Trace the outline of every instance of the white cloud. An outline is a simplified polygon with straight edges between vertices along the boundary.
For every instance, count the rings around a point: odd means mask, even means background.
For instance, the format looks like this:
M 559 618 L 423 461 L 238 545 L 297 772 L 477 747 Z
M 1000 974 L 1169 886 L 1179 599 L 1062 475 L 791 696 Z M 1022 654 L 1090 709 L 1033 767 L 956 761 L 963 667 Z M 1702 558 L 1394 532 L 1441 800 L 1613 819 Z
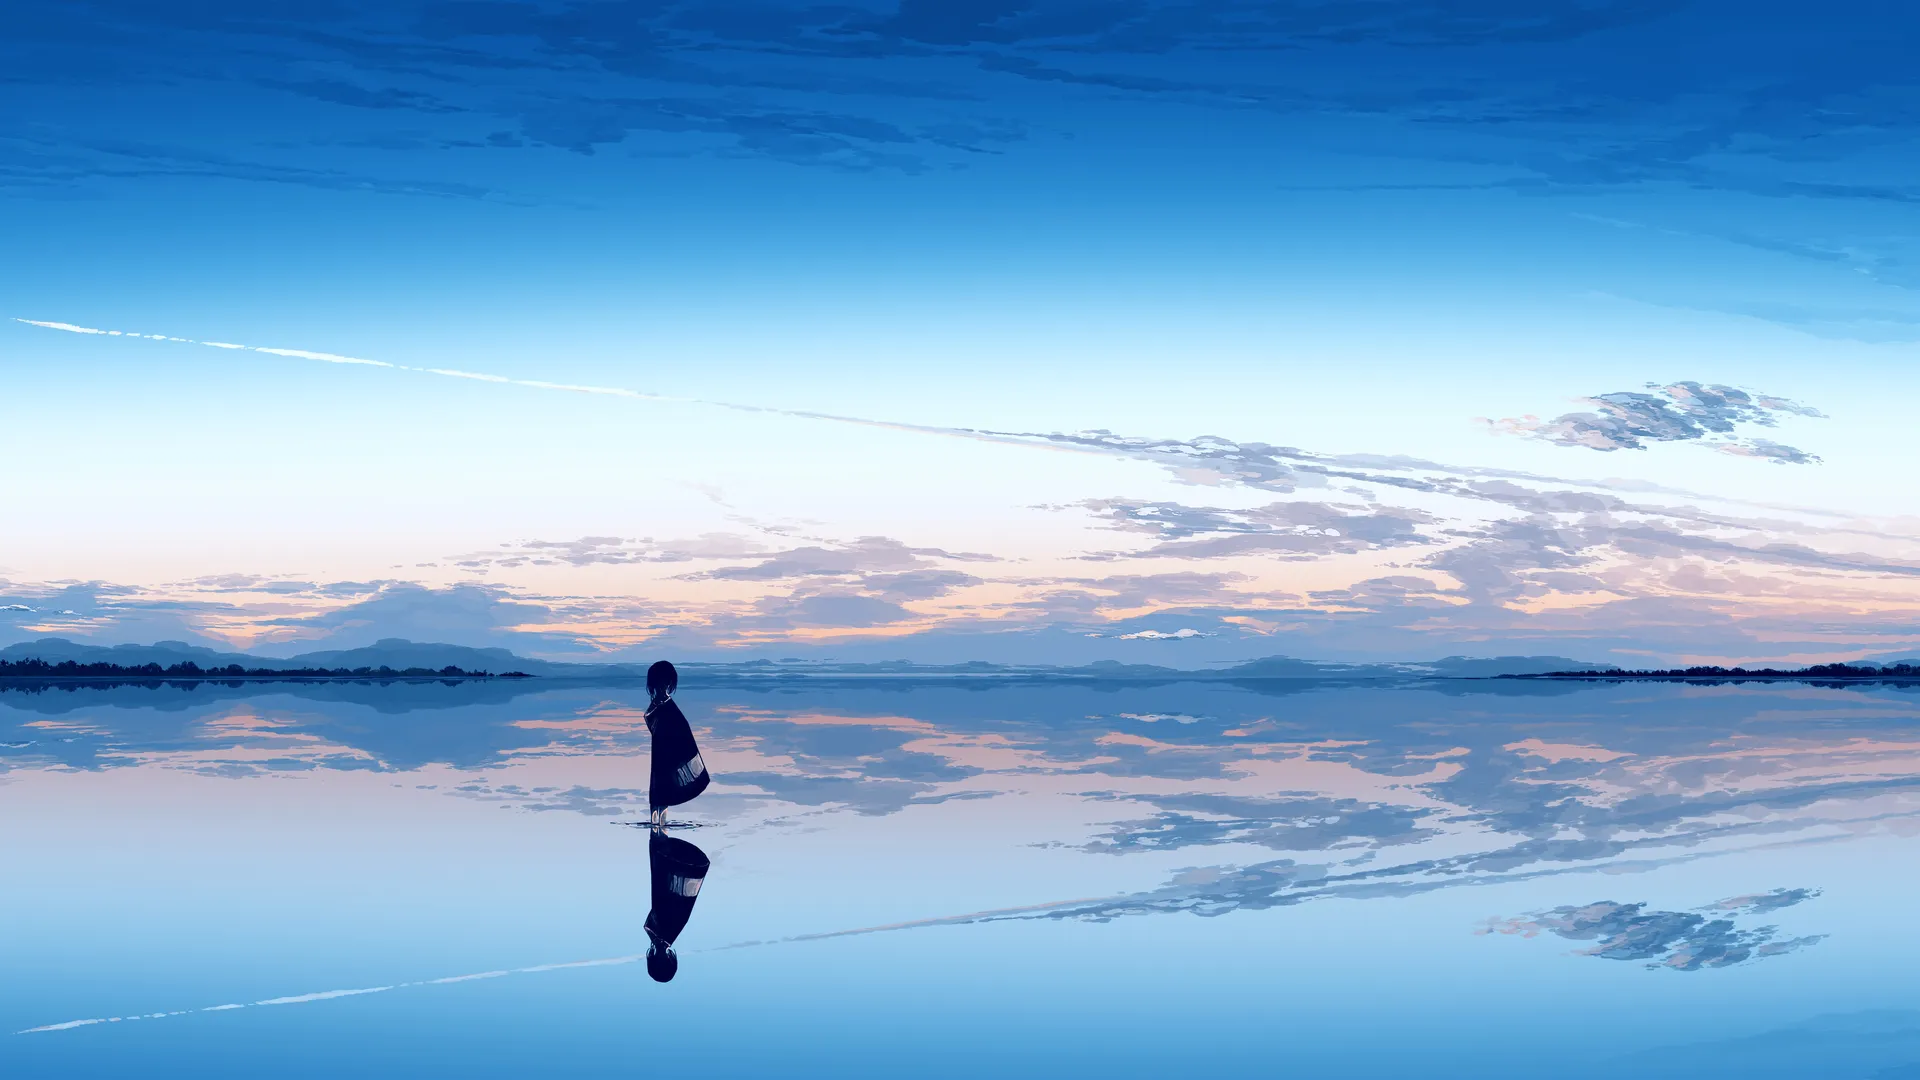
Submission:
M 94 335 L 107 335 L 108 331 L 60 322 L 19 319 L 14 320 L 29 325 L 75 333 Z
M 389 362 L 344 356 L 335 354 L 302 350 L 261 347 L 251 347 L 251 351 L 280 356 L 316 360 L 333 363 L 361 365 L 392 368 L 397 366 Z

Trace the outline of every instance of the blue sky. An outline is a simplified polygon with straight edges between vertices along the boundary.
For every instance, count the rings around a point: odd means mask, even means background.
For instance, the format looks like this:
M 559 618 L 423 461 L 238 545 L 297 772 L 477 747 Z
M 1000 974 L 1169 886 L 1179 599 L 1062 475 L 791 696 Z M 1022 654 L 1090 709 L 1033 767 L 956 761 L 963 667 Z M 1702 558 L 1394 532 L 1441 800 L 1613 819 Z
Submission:
M 0 44 L 0 230 L 1 340 L 0 448 L 16 466 L 0 552 L 0 637 L 174 638 L 287 652 L 394 636 L 508 646 L 549 656 L 891 656 L 1196 664 L 1276 653 L 1346 659 L 1530 652 L 1597 658 L 1806 659 L 1897 653 L 1920 646 L 1920 506 L 1901 482 L 1919 322 L 1911 57 L 1920 22 L 1895 4 L 1468 2 L 754 5 L 605 2 L 549 4 L 42 5 Z

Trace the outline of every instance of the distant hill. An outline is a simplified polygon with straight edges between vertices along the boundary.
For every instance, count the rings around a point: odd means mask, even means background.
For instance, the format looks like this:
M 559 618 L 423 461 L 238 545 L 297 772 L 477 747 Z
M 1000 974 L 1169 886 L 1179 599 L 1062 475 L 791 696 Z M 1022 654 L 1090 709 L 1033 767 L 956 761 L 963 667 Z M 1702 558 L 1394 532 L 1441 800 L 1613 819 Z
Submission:
M 1326 664 L 1280 656 L 1275 656 L 1252 661 L 1209 672 L 1212 677 L 1239 679 L 1300 679 L 1405 677 L 1407 672 L 1390 665 L 1378 664 L 1362 665 Z
M 1432 675 L 1450 678 L 1488 678 L 1503 675 L 1543 674 L 1554 671 L 1577 670 L 1616 670 L 1618 665 L 1577 660 L 1555 656 L 1509 656 L 1490 658 L 1475 658 L 1452 656 L 1427 664 L 1409 666 L 1430 669 Z
M 443 678 L 492 678 L 494 673 L 447 666 L 440 669 L 419 668 L 395 669 L 388 666 L 328 669 L 305 666 L 291 668 L 247 666 L 232 664 L 221 667 L 205 667 L 190 661 L 164 666 L 157 663 L 138 665 L 68 661 L 53 663 L 36 658 L 15 661 L 0 659 L 0 679 L 48 680 L 55 679 L 120 680 L 234 678 L 273 679 L 434 677 Z
M 436 669 L 450 665 L 465 669 L 499 672 L 518 671 L 539 675 L 554 674 L 585 666 L 555 663 L 517 656 L 505 648 L 477 648 L 444 644 L 417 643 L 404 639 L 381 639 L 373 645 L 343 650 L 325 650 L 298 654 L 279 662 L 281 666 L 327 668 L 390 667 L 395 669 L 418 668 Z
M 0 648 L 0 660 L 13 661 L 36 659 L 55 664 L 68 661 L 83 664 L 105 663 L 128 667 L 156 664 L 166 667 L 188 662 L 207 668 L 238 664 L 244 667 L 282 666 L 283 661 L 242 653 L 222 652 L 177 641 L 162 641 L 149 645 L 133 645 L 101 646 L 78 643 L 63 638 L 49 637 Z
M 237 665 L 246 668 L 289 669 L 306 667 L 332 669 L 375 668 L 439 670 L 449 666 L 472 671 L 518 671 L 538 675 L 620 675 L 644 673 L 644 668 L 628 665 L 587 665 L 556 663 L 518 656 L 505 649 L 413 642 L 403 639 L 384 639 L 374 645 L 355 649 L 306 652 L 289 658 L 246 653 L 223 652 L 176 641 L 164 641 L 149 645 L 97 646 L 51 637 L 0 647 L 0 661 L 39 659 L 49 663 L 110 664 L 131 668 L 153 663 L 165 667 L 192 662 L 204 669 Z
M 1878 663 L 1848 664 L 1834 663 L 1782 669 L 1773 667 L 1751 668 L 1740 666 L 1697 665 L 1684 668 L 1627 670 L 1612 668 L 1601 671 L 1563 671 L 1535 675 L 1501 676 L 1507 678 L 1641 680 L 1712 680 L 1785 679 L 1818 681 L 1833 680 L 1875 680 L 1890 679 L 1909 680 L 1920 678 L 1920 665 L 1906 664 L 1883 665 Z

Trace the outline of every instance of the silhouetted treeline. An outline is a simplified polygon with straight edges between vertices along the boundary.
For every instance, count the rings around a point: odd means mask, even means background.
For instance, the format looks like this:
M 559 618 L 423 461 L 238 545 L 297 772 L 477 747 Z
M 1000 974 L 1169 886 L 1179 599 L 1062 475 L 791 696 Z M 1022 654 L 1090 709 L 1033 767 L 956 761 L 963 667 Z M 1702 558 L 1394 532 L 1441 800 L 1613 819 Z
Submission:
M 395 670 L 389 666 L 327 669 L 310 667 L 289 669 L 247 668 L 237 664 L 204 668 L 191 661 L 164 666 L 157 663 L 130 666 L 102 662 L 82 663 L 70 660 L 54 663 L 31 658 L 17 661 L 0 660 L 0 678 L 85 678 L 89 677 L 152 678 L 182 677 L 191 678 L 266 677 L 277 678 L 391 678 L 414 677 L 460 678 L 527 677 L 523 672 L 511 672 L 495 677 L 491 672 L 468 670 L 451 665 L 438 669 L 415 667 Z
M 1501 678 L 1598 678 L 1611 679 L 1634 678 L 1812 678 L 1831 679 L 1866 678 L 1920 678 L 1920 665 L 1904 663 L 1882 666 L 1833 663 L 1790 669 L 1707 666 L 1648 670 L 1604 669 L 1596 670 L 1551 672 L 1538 675 L 1501 676 Z

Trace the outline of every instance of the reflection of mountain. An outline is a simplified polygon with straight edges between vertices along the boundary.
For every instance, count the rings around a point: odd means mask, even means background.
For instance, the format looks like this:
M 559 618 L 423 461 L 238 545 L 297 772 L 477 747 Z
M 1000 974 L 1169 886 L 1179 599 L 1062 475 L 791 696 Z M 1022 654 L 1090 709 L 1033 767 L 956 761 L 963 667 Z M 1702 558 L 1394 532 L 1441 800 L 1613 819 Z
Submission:
M 1920 699 L 1900 688 L 1404 682 L 1123 683 L 820 679 L 690 688 L 721 806 L 760 802 L 878 815 L 1041 787 L 1079 806 L 1089 826 L 1033 840 L 1117 859 L 1177 850 L 1217 861 L 1143 893 L 1049 912 L 1050 917 L 1104 918 L 1135 911 L 1217 912 L 1291 904 L 1316 896 L 1394 895 L 1462 884 L 1702 858 L 1751 843 L 1814 840 L 1916 812 L 1898 797 L 1920 789 Z M 138 687 L 0 694 L 0 769 L 59 764 L 89 770 L 168 761 L 235 774 L 283 768 L 411 769 L 431 762 L 480 771 L 523 760 L 645 754 L 644 687 L 633 681 L 545 679 L 519 683 Z M 533 808 L 611 813 L 631 798 L 602 781 L 523 789 L 477 776 L 460 793 Z M 306 757 L 274 756 L 297 737 Z
M 514 726 L 515 720 L 553 710 L 517 707 L 514 701 L 538 693 L 536 680 L 440 682 L 159 682 L 48 687 L 31 692 L 10 689 L 0 693 L 0 743 L 28 743 L 0 751 L 0 769 L 8 759 L 50 759 L 75 768 L 101 768 L 137 764 L 144 755 L 174 753 L 217 754 L 223 739 L 236 746 L 245 734 L 208 737 L 211 724 L 238 711 L 274 716 L 279 732 L 309 735 L 371 756 L 384 767 L 406 769 L 436 762 L 471 768 L 499 761 L 501 754 L 551 742 L 551 733 Z M 351 767 L 366 768 L 370 762 L 360 756 Z M 576 699 L 559 711 L 570 716 Z

